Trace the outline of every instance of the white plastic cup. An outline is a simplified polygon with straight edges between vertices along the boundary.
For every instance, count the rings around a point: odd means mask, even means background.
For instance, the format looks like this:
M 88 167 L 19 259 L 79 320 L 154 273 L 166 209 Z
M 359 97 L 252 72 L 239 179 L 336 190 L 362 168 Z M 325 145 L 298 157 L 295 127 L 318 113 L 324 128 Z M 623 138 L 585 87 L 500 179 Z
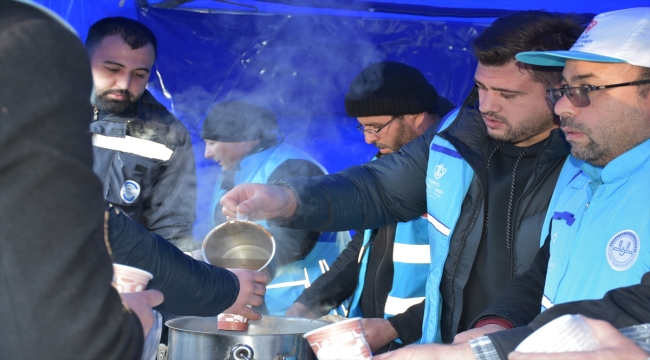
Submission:
M 153 278 L 152 274 L 144 270 L 130 266 L 121 264 L 113 264 L 114 274 L 112 284 L 119 293 L 127 293 L 140 292 L 146 289 L 149 281 Z M 154 318 L 154 323 L 146 337 L 144 342 L 142 360 L 156 360 L 158 345 L 160 341 L 162 330 L 162 317 L 160 313 L 154 310 L 153 312 Z
M 149 281 L 153 278 L 152 274 L 142 269 L 120 264 L 113 264 L 114 275 L 112 283 L 119 293 L 126 293 L 139 292 L 145 290 Z
M 353 318 L 325 326 L 309 332 L 303 335 L 310 345 L 319 360 L 347 360 L 351 359 L 360 360 L 367 360 L 372 359 L 372 355 L 371 350 L 367 342 L 361 323 L 361 318 Z

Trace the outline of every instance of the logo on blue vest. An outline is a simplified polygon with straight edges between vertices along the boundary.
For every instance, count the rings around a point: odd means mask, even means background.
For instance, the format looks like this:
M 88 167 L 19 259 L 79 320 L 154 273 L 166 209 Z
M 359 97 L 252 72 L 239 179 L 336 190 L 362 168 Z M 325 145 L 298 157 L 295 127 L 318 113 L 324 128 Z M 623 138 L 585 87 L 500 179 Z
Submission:
M 444 176 L 447 171 L 443 164 L 440 164 L 435 166 L 434 176 L 436 180 L 440 179 L 443 175 Z
M 131 180 L 127 180 L 121 188 L 120 192 L 120 196 L 123 201 L 129 204 L 133 203 L 138 197 L 140 193 L 141 189 L 140 185 L 136 182 Z
M 624 230 L 614 235 L 607 244 L 606 255 L 609 264 L 615 271 L 623 271 L 628 269 L 636 262 L 640 248 L 639 236 L 633 230 Z

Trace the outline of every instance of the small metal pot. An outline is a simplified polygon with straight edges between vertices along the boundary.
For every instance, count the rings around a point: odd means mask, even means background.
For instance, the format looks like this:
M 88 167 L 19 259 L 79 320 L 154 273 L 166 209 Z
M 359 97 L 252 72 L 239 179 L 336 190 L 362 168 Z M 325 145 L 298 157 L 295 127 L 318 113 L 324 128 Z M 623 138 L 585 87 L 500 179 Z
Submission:
M 205 261 L 212 265 L 225 268 L 236 268 L 262 271 L 267 274 L 267 283 L 271 282 L 275 274 L 276 268 L 274 257 L 276 248 L 273 236 L 262 226 L 254 222 L 245 220 L 236 220 L 221 224 L 209 232 L 202 243 L 202 254 Z
M 250 321 L 248 331 L 242 332 L 217 330 L 217 317 L 186 317 L 174 319 L 166 322 L 169 329 L 167 360 L 181 360 L 190 359 L 203 360 L 317 360 L 308 343 L 302 336 L 302 334 L 329 324 L 316 320 L 287 317 L 271 316 L 264 316 L 260 321 Z

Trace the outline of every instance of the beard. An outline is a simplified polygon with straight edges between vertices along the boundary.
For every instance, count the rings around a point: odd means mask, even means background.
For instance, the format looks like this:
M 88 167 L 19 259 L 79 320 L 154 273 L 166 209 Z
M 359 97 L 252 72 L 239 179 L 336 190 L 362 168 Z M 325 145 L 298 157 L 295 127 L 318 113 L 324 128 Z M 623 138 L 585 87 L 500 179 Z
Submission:
M 588 141 L 587 144 L 583 145 L 578 144 L 570 140 L 567 141 L 571 144 L 571 152 L 574 157 L 585 161 L 591 164 L 599 166 L 603 163 L 602 159 L 609 159 L 613 157 L 610 149 L 595 141 L 590 129 L 586 128 L 583 124 L 576 122 L 574 118 L 570 117 L 561 117 L 561 127 L 563 128 L 568 127 L 574 130 L 581 132 Z
M 381 149 L 386 148 L 390 149 L 394 152 L 397 152 L 403 146 L 417 137 L 418 135 L 414 130 L 400 121 L 399 126 L 392 144 L 385 143 L 378 141 L 374 144 L 377 148 Z M 385 155 L 380 153 L 381 156 Z
M 533 114 L 516 126 L 511 123 L 508 119 L 494 112 L 486 112 L 481 115 L 494 118 L 502 122 L 506 127 L 505 133 L 499 134 L 490 133 L 490 129 L 488 127 L 488 136 L 499 142 L 516 144 L 527 140 L 549 129 L 550 125 L 553 121 L 552 115 L 548 114 Z
M 114 114 L 119 114 L 124 112 L 134 106 L 136 100 L 134 95 L 127 90 L 123 89 L 109 89 L 94 96 L 94 104 L 99 110 Z M 113 99 L 108 97 L 109 94 L 117 94 L 124 95 L 127 97 L 122 100 Z

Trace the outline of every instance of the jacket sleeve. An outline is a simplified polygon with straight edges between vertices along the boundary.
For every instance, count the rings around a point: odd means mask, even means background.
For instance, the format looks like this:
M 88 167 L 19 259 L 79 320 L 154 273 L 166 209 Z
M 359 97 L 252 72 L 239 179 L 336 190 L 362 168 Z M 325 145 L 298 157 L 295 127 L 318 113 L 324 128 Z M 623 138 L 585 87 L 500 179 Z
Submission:
M 331 309 L 335 308 L 352 295 L 358 284 L 359 266 L 358 260 L 360 251 L 363 244 L 364 235 L 363 231 L 357 231 L 348 245 L 333 263 L 329 271 L 317 278 L 295 301 L 304 305 L 318 316 L 326 315 Z
M 173 154 L 161 172 L 148 198 L 144 200 L 143 225 L 150 230 L 186 250 L 192 250 L 193 242 L 192 229 L 195 218 L 196 196 L 196 176 L 194 155 L 189 134 L 179 121 L 174 118 L 177 129 L 182 134 Z M 168 111 L 167 116 L 173 117 Z
M 641 283 L 637 285 L 609 290 L 602 299 L 578 301 L 555 305 L 538 316 L 527 326 L 494 333 L 488 335 L 496 349 L 501 359 L 507 359 L 507 355 L 515 349 L 525 338 L 544 325 L 557 318 L 567 314 L 579 314 L 590 318 L 607 321 L 614 327 L 619 329 L 635 325 L 650 323 L 650 283 L 650 271 L 643 276 Z
M 293 229 L 285 227 L 281 227 L 274 224 L 269 224 L 268 229 L 276 241 L 276 258 L 279 266 L 303 259 L 309 254 L 316 244 L 320 233 L 316 231 Z M 320 168 L 310 161 L 299 159 L 289 159 L 278 166 L 270 175 L 268 181 L 270 183 L 277 180 L 293 178 L 301 176 L 311 177 L 325 174 Z
M 237 277 L 228 270 L 216 267 L 200 261 L 195 260 L 161 237 L 148 231 L 141 225 L 111 206 L 109 210 L 109 218 L 108 229 L 109 240 L 115 262 L 143 269 L 153 274 L 154 278 L 149 282 L 148 289 L 156 289 L 161 291 L 165 297 L 164 303 L 155 309 L 183 316 L 215 316 L 222 312 L 234 303 L 239 293 L 239 283 Z
M 422 136 L 413 140 L 397 152 L 360 166 L 351 167 L 338 173 L 311 178 L 302 177 L 278 182 L 275 184 L 289 187 L 296 194 L 298 206 L 294 216 L 285 219 L 277 218 L 272 221 L 284 226 L 322 231 L 340 231 L 352 229 L 365 229 L 378 228 L 399 222 L 409 221 L 422 215 L 426 210 L 426 186 L 425 182 L 429 151 L 429 145 L 436 131 L 433 126 Z
M 398 334 L 399 339 L 402 341 L 402 344 L 407 345 L 411 344 L 418 340 L 422 337 L 422 329 L 425 306 L 425 300 L 420 303 L 412 306 L 404 312 L 388 318 L 389 321 Z
M 540 312 L 545 281 L 549 258 L 550 242 L 550 234 L 545 240 L 544 244 L 538 252 L 529 270 L 519 276 L 512 279 L 502 291 L 500 297 L 493 301 L 484 312 L 479 315 L 473 322 L 471 328 L 475 326 L 480 320 L 491 318 L 502 318 L 512 323 L 515 327 L 528 325 Z
M 123 306 L 119 294 L 111 285 L 112 273 L 111 261 L 104 239 L 104 204 L 101 184 L 92 169 L 91 140 L 87 133 L 93 109 L 89 103 L 92 79 L 87 53 L 77 37 L 53 18 L 32 6 L 21 2 L 3 1 L 0 5 L 0 126 L 0 304 L 0 359 L 140 359 L 143 345 L 143 331 L 137 316 Z

